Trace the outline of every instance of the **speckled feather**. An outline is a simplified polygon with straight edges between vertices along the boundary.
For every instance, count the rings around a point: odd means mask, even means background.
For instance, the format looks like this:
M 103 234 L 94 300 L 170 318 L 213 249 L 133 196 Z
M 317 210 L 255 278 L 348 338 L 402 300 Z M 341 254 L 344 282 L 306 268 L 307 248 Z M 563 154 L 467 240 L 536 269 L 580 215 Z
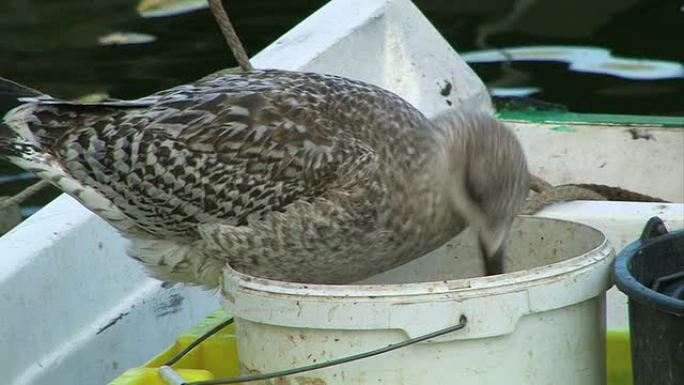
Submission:
M 375 86 L 335 76 L 272 70 L 223 76 L 169 89 L 134 101 L 110 101 L 89 105 L 65 102 L 45 96 L 34 97 L 5 115 L 5 123 L 13 133 L 0 139 L 0 154 L 9 160 L 45 178 L 81 202 L 132 240 L 129 254 L 145 264 L 160 279 L 216 286 L 225 263 L 238 270 L 264 277 L 294 281 L 336 283 L 357 280 L 408 261 L 440 245 L 464 229 L 466 218 L 453 209 L 442 179 L 450 151 L 464 151 L 454 127 L 436 125 L 399 97 Z

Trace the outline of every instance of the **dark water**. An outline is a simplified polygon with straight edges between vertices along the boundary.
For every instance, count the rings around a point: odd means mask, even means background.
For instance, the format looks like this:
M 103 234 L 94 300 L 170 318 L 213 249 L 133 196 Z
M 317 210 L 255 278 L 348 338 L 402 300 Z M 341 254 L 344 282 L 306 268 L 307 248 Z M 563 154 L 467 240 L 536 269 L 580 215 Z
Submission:
M 1 0 L 0 5 L 0 76 L 7 77 L 59 97 L 70 98 L 101 91 L 119 98 L 137 97 L 195 79 L 218 69 L 235 65 L 208 10 L 200 10 L 180 15 L 156 18 L 142 18 L 135 12 L 136 0 Z M 663 0 L 451 0 L 421 0 L 414 1 L 459 52 L 516 46 L 560 45 L 602 47 L 621 57 L 663 60 L 677 63 L 684 61 L 684 16 L 677 1 Z M 565 62 L 500 62 L 471 65 L 488 85 L 499 87 L 535 87 L 541 90 L 533 98 L 567 106 L 571 111 L 590 112 L 668 115 L 684 115 L 684 83 L 683 79 L 632 80 L 614 76 L 569 71 Z M 231 16 L 250 54 L 256 53 L 322 5 L 325 1 L 233 0 L 228 3 Z M 98 37 L 117 31 L 138 32 L 157 36 L 157 41 L 136 45 L 102 46 L 97 44 Z M 18 192 L 33 180 L 25 178 L 8 182 L 3 176 L 22 175 L 16 168 L 0 162 L 0 196 Z M 38 206 L 52 199 L 58 193 L 51 191 L 31 200 L 28 204 Z

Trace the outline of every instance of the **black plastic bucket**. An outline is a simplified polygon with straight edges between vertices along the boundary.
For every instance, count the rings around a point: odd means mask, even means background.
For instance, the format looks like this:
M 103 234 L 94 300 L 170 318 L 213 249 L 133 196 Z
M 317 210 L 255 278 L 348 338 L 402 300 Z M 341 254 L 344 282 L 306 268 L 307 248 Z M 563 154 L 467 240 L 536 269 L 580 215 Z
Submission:
M 634 385 L 684 385 L 684 230 L 669 233 L 660 218 L 652 217 L 646 225 L 640 239 L 626 246 L 618 255 L 615 262 L 614 273 L 616 283 L 619 289 L 629 297 L 629 315 Z

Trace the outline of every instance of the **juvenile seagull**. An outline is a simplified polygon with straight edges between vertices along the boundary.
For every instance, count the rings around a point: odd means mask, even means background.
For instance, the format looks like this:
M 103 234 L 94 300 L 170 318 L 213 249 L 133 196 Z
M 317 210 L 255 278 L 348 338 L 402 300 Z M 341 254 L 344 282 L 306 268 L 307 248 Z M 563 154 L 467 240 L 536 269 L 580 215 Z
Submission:
M 23 103 L 6 113 L 0 128 L 0 156 L 54 184 L 114 227 L 131 241 L 129 255 L 144 264 L 156 278 L 167 281 L 195 283 L 215 288 L 225 264 L 248 274 L 280 280 L 315 283 L 343 283 L 359 280 L 402 264 L 435 249 L 471 225 L 479 235 L 488 274 L 502 273 L 501 249 L 514 216 L 521 208 L 528 190 L 526 161 L 516 137 L 494 117 L 482 112 L 453 111 L 431 120 L 398 96 L 373 85 L 336 76 L 275 70 L 259 70 L 248 73 L 231 74 L 182 85 L 134 101 L 108 100 L 98 103 L 77 103 L 60 100 L 4 79 L 0 80 L 0 95 Z

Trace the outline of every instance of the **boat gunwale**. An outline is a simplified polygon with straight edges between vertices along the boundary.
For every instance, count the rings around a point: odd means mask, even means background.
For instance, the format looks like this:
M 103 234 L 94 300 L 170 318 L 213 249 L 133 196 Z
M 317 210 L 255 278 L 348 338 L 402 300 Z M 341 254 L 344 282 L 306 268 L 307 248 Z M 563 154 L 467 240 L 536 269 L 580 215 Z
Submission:
M 517 122 L 547 124 L 571 123 L 581 125 L 618 126 L 638 126 L 668 128 L 684 129 L 684 116 L 660 116 L 617 114 L 589 113 L 580 113 L 556 110 L 546 111 L 533 110 L 535 111 L 517 110 L 501 109 L 496 112 L 502 120 Z

